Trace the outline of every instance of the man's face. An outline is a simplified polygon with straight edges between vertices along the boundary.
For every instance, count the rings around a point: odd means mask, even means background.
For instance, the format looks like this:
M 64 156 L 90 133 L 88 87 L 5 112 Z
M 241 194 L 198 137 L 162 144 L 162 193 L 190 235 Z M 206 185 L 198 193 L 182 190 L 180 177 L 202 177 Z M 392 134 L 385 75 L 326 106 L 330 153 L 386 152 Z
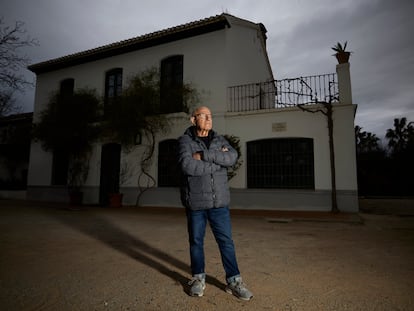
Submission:
M 205 131 L 210 131 L 212 128 L 212 118 L 211 111 L 206 107 L 202 107 L 197 110 L 193 120 L 193 122 L 196 126 L 198 130 Z

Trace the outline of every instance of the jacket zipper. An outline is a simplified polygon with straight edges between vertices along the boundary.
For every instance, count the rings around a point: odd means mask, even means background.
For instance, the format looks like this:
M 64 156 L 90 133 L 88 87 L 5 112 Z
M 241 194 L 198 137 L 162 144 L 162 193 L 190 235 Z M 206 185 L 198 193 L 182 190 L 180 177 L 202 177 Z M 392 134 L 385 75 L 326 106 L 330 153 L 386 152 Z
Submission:
M 212 173 L 211 175 L 211 182 L 212 192 L 213 202 L 213 206 L 216 207 L 216 197 L 214 183 L 214 178 Z

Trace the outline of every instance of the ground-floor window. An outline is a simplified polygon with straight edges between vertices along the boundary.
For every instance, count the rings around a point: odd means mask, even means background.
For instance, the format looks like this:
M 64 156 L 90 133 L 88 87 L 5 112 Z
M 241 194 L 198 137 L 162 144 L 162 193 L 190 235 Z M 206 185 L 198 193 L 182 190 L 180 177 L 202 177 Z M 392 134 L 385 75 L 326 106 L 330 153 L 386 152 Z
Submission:
M 55 150 L 53 154 L 52 169 L 52 185 L 67 185 L 68 181 L 68 177 L 69 159 L 68 155 L 66 151 L 57 149 L 58 150 Z
M 314 162 L 313 139 L 307 138 L 282 138 L 278 139 L 266 139 L 248 142 L 247 145 L 247 188 L 268 188 L 291 189 L 314 189 Z
M 158 187 L 178 187 L 180 184 L 180 177 L 181 175 L 179 171 L 177 157 L 178 145 L 178 141 L 175 139 L 170 139 L 159 142 L 158 167 Z

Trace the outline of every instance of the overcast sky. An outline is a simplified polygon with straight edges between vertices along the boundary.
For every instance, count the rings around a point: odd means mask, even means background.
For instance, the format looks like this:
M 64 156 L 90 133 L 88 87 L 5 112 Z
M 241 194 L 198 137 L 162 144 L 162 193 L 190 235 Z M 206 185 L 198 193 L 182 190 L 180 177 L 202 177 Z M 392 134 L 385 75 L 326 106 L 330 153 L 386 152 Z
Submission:
M 407 117 L 408 121 L 414 121 L 414 17 L 414 1 L 410 0 L 240 0 L 229 1 L 208 0 L 22 0 L 0 0 L 0 15 L 6 24 L 13 25 L 15 21 L 23 21 L 29 34 L 40 42 L 40 46 L 26 50 L 32 64 L 78 52 L 220 14 L 224 12 L 257 23 L 263 23 L 268 31 L 267 49 L 275 79 L 291 78 L 335 72 L 336 60 L 332 55 L 331 47 L 338 42 L 348 41 L 348 47 L 353 53 L 350 60 L 353 100 L 358 106 L 355 124 L 380 137 L 384 136 L 386 129 L 393 128 L 393 118 Z M 34 90 L 30 90 L 20 99 L 25 111 L 33 111 Z M 24 72 L 31 81 L 36 76 L 28 71 Z

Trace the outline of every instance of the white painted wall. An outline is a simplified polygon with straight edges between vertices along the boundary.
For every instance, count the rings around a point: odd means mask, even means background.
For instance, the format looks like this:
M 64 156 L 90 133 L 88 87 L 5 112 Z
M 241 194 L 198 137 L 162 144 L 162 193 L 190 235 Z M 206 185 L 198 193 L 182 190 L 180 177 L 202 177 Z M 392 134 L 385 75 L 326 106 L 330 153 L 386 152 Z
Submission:
M 238 172 L 236 177 L 231 180 L 231 186 L 235 188 L 246 188 L 246 142 L 253 141 L 258 139 L 275 138 L 312 138 L 314 141 L 314 155 L 315 189 L 322 190 L 331 189 L 330 165 L 327 122 L 325 116 L 320 113 L 312 113 L 300 110 L 299 108 L 287 108 L 281 109 L 267 110 L 263 112 L 239 113 L 234 113 L 226 115 L 226 133 L 240 137 L 242 151 L 243 163 Z M 354 141 L 355 139 L 353 122 L 354 106 L 338 104 L 334 106 L 334 143 L 337 172 L 337 188 L 343 190 L 357 190 L 356 175 L 356 167 Z M 286 130 L 280 131 L 273 131 L 271 125 L 275 123 L 284 124 Z
M 60 83 L 63 79 L 71 78 L 75 79 L 75 88 L 95 88 L 100 95 L 104 96 L 105 72 L 114 68 L 123 68 L 124 86 L 130 76 L 141 71 L 155 66 L 159 67 L 161 60 L 169 56 L 180 54 L 184 55 L 184 81 L 189 82 L 201 92 L 201 104 L 209 106 L 214 116 L 214 129 L 220 133 L 234 135 L 240 138 L 243 157 L 243 165 L 230 183 L 232 188 L 242 190 L 246 188 L 246 143 L 253 140 L 268 138 L 297 137 L 314 138 L 314 158 L 316 201 L 312 209 L 318 209 L 318 202 L 325 201 L 327 196 L 324 191 L 331 189 L 327 122 L 325 116 L 302 111 L 296 108 L 274 109 L 244 113 L 227 113 L 227 88 L 231 86 L 274 80 L 260 29 L 256 25 L 242 20 L 234 19 L 230 28 L 194 37 L 75 66 L 37 75 L 34 117 L 35 122 L 47 103 L 51 92 L 58 90 Z M 353 126 L 355 106 L 348 104 L 335 104 L 334 115 L 334 128 L 337 171 L 337 189 L 346 191 L 350 190 L 353 194 L 357 192 L 354 134 Z M 29 187 L 50 186 L 51 178 L 52 156 L 41 149 L 39 143 L 33 142 L 31 149 L 28 182 Z M 100 175 L 101 144 L 96 144 L 91 161 L 90 170 L 86 185 L 89 189 L 87 203 L 97 203 Z M 157 137 L 158 141 L 179 137 L 190 124 L 188 115 L 184 113 L 176 113 L 169 116 L 174 122 L 169 132 Z M 144 149 L 147 142 L 144 136 L 142 145 L 136 147 L 131 153 L 122 153 L 121 164 L 126 161 L 131 170 L 139 171 L 137 160 Z M 136 176 L 129 176 L 122 186 L 128 189 L 136 188 Z M 158 143 L 156 145 L 154 160 L 150 172 L 153 176 L 157 176 Z M 272 131 L 272 125 L 276 123 L 285 124 L 285 131 Z M 158 204 L 177 205 L 174 199 L 167 202 L 161 201 Z M 266 191 L 266 196 L 279 195 L 277 191 Z M 349 208 L 354 212 L 356 206 L 355 199 Z M 176 190 L 172 189 L 172 197 L 177 198 Z M 154 199 L 163 199 L 155 192 Z M 166 194 L 169 189 L 158 189 Z M 295 208 L 302 208 L 300 201 Z M 148 204 L 155 205 L 151 198 Z M 47 196 L 47 190 L 41 196 Z
M 139 72 L 155 66 L 159 68 L 161 60 L 169 56 L 180 54 L 184 55 L 184 80 L 193 84 L 201 93 L 202 104 L 208 106 L 219 115 L 223 115 L 226 110 L 227 86 L 237 84 L 268 80 L 272 78 L 272 73 L 268 65 L 267 54 L 263 51 L 257 26 L 251 23 L 242 23 L 243 25 L 233 25 L 229 28 L 157 46 L 83 64 L 37 75 L 34 117 L 35 123 L 48 102 L 50 94 L 58 90 L 62 80 L 72 77 L 75 81 L 75 89 L 85 87 L 96 89 L 99 94 L 104 95 L 105 77 L 106 71 L 118 67 L 123 68 L 123 85 L 127 84 L 128 78 Z M 28 180 L 29 185 L 45 185 L 50 184 L 51 176 L 51 154 L 45 154 L 37 144 L 33 143 L 32 147 Z M 94 159 L 87 183 L 92 186 L 99 186 L 99 173 L 100 149 L 98 145 L 95 149 Z M 173 129 L 168 137 L 175 138 L 181 135 L 189 123 L 186 116 L 180 116 L 181 120 L 176 125 L 178 130 Z M 223 118 L 218 117 L 216 123 L 218 130 L 224 130 Z M 155 164 L 152 171 L 156 172 Z

